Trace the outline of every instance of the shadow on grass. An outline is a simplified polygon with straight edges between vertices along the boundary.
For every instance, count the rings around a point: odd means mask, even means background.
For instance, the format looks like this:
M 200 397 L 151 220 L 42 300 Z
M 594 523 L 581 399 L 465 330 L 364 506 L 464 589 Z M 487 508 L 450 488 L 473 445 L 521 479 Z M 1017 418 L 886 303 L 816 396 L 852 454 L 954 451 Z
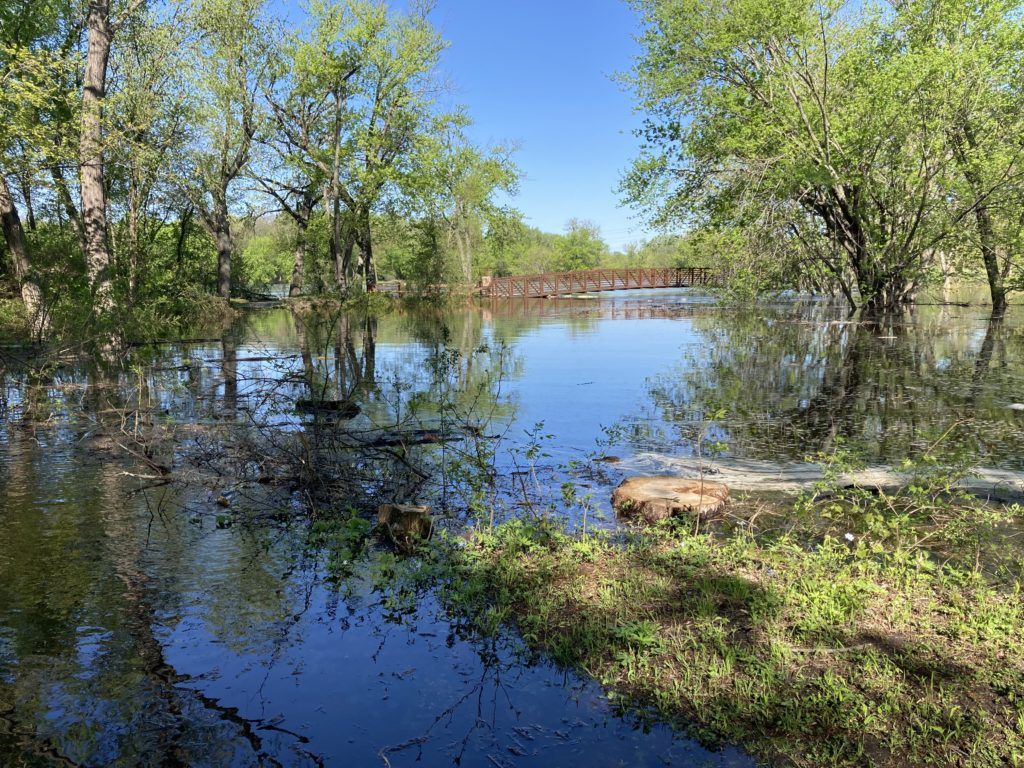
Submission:
M 548 653 L 555 661 L 590 673 L 632 706 L 651 709 L 707 743 L 738 742 L 772 764 L 817 766 L 1024 765 L 1024 666 L 1019 599 L 965 588 L 958 592 L 937 575 L 897 588 L 884 570 L 852 558 L 847 550 L 806 547 L 762 548 L 748 539 L 719 539 L 676 532 L 636 537 L 624 547 L 601 539 L 578 539 L 515 525 L 483 536 L 463 560 L 463 584 L 486 584 L 487 610 L 510 618 L 531 648 Z M 1006 619 L 996 627 L 987 613 Z

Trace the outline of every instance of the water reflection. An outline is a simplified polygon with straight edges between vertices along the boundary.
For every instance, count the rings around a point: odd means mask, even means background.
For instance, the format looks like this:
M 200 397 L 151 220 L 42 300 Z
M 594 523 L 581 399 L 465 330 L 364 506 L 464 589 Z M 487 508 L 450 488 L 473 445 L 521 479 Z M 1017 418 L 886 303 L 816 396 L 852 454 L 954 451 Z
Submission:
M 475 490 L 454 466 L 489 467 L 499 486 L 535 422 L 556 437 L 544 447 L 552 465 L 599 450 L 623 455 L 637 449 L 687 453 L 705 414 L 723 408 L 716 432 L 735 454 L 763 458 L 798 457 L 845 441 L 882 460 L 916 451 L 957 419 L 974 419 L 960 442 L 993 464 L 1021 467 L 1021 414 L 1006 406 L 1024 399 L 1020 316 L 991 324 L 971 310 L 923 309 L 905 323 L 873 327 L 850 322 L 825 305 L 788 305 L 748 312 L 719 309 L 699 296 L 661 294 L 487 305 L 458 312 L 412 312 L 379 317 L 271 312 L 249 314 L 225 337 L 138 348 L 124 367 L 110 368 L 68 357 L 38 364 L 5 351 L 0 357 L 0 527 L 0 763 L 19 765 L 374 765 L 542 765 L 748 764 L 737 751 L 710 752 L 660 726 L 645 730 L 633 715 L 612 711 L 595 685 L 524 655 L 513 633 L 493 643 L 465 634 L 427 592 L 398 605 L 380 590 L 388 553 L 373 553 L 339 581 L 300 524 L 336 504 L 368 511 L 379 501 L 428 501 L 463 523 L 472 516 Z M 608 489 L 590 477 L 599 505 Z
M 700 421 L 719 409 L 726 413 L 715 425 L 732 454 L 770 460 L 798 459 L 834 448 L 839 440 L 872 461 L 894 462 L 919 453 L 958 421 L 964 422 L 955 442 L 979 464 L 1020 468 L 1024 436 L 1017 413 L 1008 407 L 1024 394 L 1021 336 L 998 319 L 988 323 L 983 315 L 954 316 L 924 312 L 892 324 L 861 323 L 818 316 L 795 318 L 782 313 L 764 316 L 732 312 L 694 322 L 704 340 L 685 354 L 683 362 L 651 378 L 648 389 L 651 409 L 643 412 L 644 421 L 662 432 L 632 431 L 631 443 L 649 450 L 655 442 L 670 442 L 679 451 L 689 450 Z

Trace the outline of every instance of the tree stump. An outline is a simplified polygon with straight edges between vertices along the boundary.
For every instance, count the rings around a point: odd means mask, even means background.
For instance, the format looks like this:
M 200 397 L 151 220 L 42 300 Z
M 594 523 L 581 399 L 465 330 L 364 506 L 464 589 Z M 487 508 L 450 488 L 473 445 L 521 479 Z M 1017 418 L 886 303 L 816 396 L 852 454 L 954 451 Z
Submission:
M 636 519 L 651 524 L 677 514 L 690 514 L 702 518 L 712 515 L 724 507 L 730 497 L 726 485 L 701 478 L 681 478 L 672 476 L 628 477 L 613 491 L 612 504 L 618 514 L 627 519 Z
M 393 504 L 385 504 L 378 507 L 378 527 L 395 545 L 404 550 L 414 549 L 417 542 L 430 538 L 433 531 L 433 519 L 429 506 Z

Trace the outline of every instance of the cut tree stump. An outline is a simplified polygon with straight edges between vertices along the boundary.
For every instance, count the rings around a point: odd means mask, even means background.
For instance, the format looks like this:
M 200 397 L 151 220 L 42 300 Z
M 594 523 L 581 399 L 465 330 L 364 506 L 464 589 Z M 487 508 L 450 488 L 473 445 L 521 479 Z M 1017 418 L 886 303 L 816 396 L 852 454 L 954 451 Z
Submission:
M 413 549 L 417 542 L 427 539 L 432 535 L 434 523 L 430 507 L 417 505 L 393 504 L 384 504 L 378 507 L 378 528 L 397 546 L 402 549 Z
M 654 523 L 676 514 L 687 514 L 705 517 L 715 513 L 725 506 L 729 498 L 729 491 L 725 485 L 705 479 L 695 478 L 681 478 L 676 476 L 628 477 L 613 491 L 612 504 L 618 514 L 627 519 L 637 518 L 647 523 Z

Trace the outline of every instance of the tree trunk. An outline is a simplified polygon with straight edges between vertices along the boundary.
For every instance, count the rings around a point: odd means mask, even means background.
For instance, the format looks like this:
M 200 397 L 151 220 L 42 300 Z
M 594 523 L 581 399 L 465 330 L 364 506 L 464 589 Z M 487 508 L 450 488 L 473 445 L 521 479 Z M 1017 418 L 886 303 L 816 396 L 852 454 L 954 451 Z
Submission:
M 969 120 L 963 118 L 959 136 L 954 139 L 954 153 L 961 166 L 962 171 L 975 199 L 974 213 L 982 258 L 990 290 L 994 316 L 1002 315 L 1006 309 L 1007 303 L 1006 298 L 1007 294 L 1003 277 L 1003 272 L 1000 268 L 994 228 L 988 205 L 983 196 L 983 181 L 968 152 L 977 153 L 977 140 Z
M 193 213 L 193 207 L 188 207 L 181 215 L 179 219 L 178 230 L 178 235 L 175 248 L 175 262 L 179 271 L 183 269 L 185 250 L 190 229 Z
M 213 238 L 217 253 L 217 294 L 226 300 L 230 300 L 232 284 L 232 259 L 234 247 L 230 225 L 230 217 L 227 205 L 226 181 L 225 186 L 212 193 L 212 207 L 203 205 L 198 208 L 201 222 L 209 235 Z
M 463 276 L 465 285 L 470 286 L 473 284 L 473 258 L 469 230 L 464 230 L 459 233 L 458 242 L 459 240 L 460 259 L 462 264 Z
M 361 217 L 359 232 L 360 259 L 365 291 L 370 292 L 375 291 L 377 280 L 376 271 L 373 258 L 371 226 L 369 212 L 364 212 Z
M 297 222 L 297 237 L 294 258 L 294 265 L 289 290 L 289 297 L 296 297 L 301 295 L 304 266 L 304 261 L 306 250 L 306 226 L 301 223 Z
M 343 293 L 347 292 L 350 282 L 352 267 L 352 259 L 354 248 L 356 244 L 356 235 L 351 227 L 346 227 L 344 238 L 339 252 L 339 256 L 336 266 L 336 280 L 338 284 L 339 290 Z
M 53 164 L 50 170 L 57 196 L 69 222 L 74 226 L 80 249 L 84 256 L 86 250 L 86 242 L 84 228 L 80 214 L 74 202 L 67 182 L 59 165 Z
M 25 204 L 26 208 L 27 221 L 29 230 L 33 232 L 37 229 L 36 219 L 33 205 L 31 184 L 26 175 L 19 178 L 19 182 L 21 189 L 21 194 Z
M 127 229 L 129 260 L 128 271 L 128 289 L 129 301 L 133 303 L 136 299 L 141 246 L 140 223 L 142 203 L 141 198 L 142 196 L 138 181 L 137 168 L 133 168 L 129 193 L 127 217 Z
M 307 188 L 293 209 L 285 207 L 296 225 L 296 243 L 293 270 L 289 290 L 289 297 L 296 297 L 302 294 L 304 275 L 304 264 L 308 243 L 308 230 L 313 208 L 316 202 L 315 192 Z
M 456 200 L 454 220 L 455 222 L 454 231 L 459 261 L 464 284 L 471 285 L 473 281 L 473 269 L 469 230 L 470 218 L 466 213 L 464 204 Z
M 992 312 L 994 316 L 999 316 L 1005 313 L 1007 306 L 1007 295 L 1002 273 L 1000 269 L 994 228 L 988 206 L 982 202 L 975 206 L 975 216 L 979 239 L 980 247 L 989 285 L 992 304 Z
M 13 272 L 21 291 L 23 301 L 31 323 L 33 335 L 40 336 L 45 332 L 47 323 L 40 288 L 30 277 L 30 265 L 27 244 L 17 209 L 14 204 L 6 179 L 0 174 L 0 223 L 8 249 L 11 253 Z
M 322 194 L 324 210 L 328 221 L 328 255 L 333 268 L 335 282 L 338 293 L 345 293 L 348 287 L 347 272 L 347 266 L 351 257 L 351 239 L 349 235 L 349 227 L 343 225 L 340 213 L 340 201 L 333 185 L 324 185 Z
M 105 94 L 105 80 L 112 38 L 112 32 L 109 16 L 109 0 L 93 0 L 89 5 L 87 21 L 88 33 L 88 44 L 82 102 L 82 124 L 79 149 L 81 206 L 87 272 L 94 297 L 94 306 L 102 312 L 112 308 L 111 282 L 107 224 L 107 204 L 104 177 L 102 139 L 102 107 Z
M 225 218 L 219 222 L 215 235 L 218 258 L 218 294 L 227 301 L 231 298 L 231 268 L 233 246 L 229 224 Z

